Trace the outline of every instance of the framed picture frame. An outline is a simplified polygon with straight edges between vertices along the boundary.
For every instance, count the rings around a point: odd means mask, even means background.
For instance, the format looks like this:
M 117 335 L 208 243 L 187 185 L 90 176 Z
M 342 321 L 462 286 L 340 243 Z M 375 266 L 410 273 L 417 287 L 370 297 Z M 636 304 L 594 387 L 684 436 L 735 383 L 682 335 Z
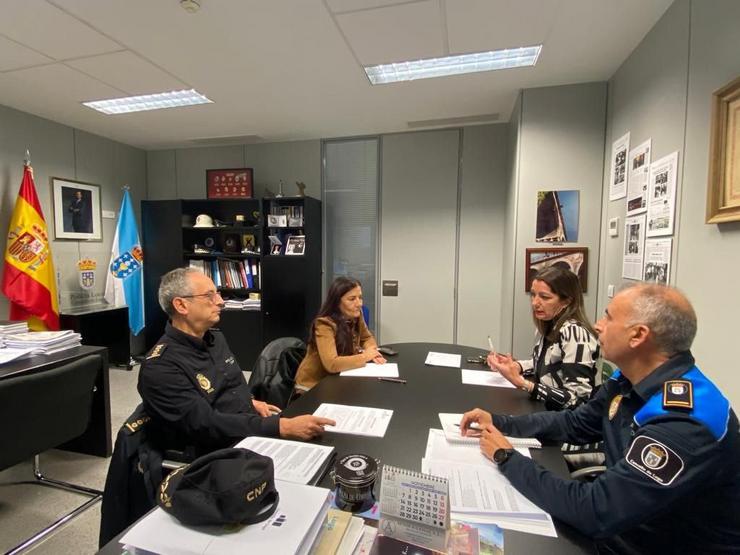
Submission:
M 305 235 L 292 235 L 287 239 L 285 254 L 288 255 L 298 256 L 299 255 L 304 255 L 305 251 L 306 241 Z
M 712 98 L 711 128 L 706 213 L 706 224 L 740 221 L 740 76 L 738 78 L 713 93 Z
M 252 198 L 253 194 L 253 168 L 234 168 L 232 169 L 206 169 L 207 198 L 216 198 L 220 199 L 233 198 Z
M 267 214 L 268 227 L 287 227 L 287 216 L 285 215 L 271 214 Z
M 102 233 L 101 189 L 99 185 L 62 178 L 51 177 L 52 197 L 52 205 L 54 221 L 54 232 L 56 240 L 66 240 L 100 242 L 103 238 Z
M 555 265 L 562 266 L 570 270 L 578 276 L 583 292 L 587 292 L 588 260 L 588 247 L 547 247 L 545 248 L 527 248 L 525 259 L 525 291 L 530 292 L 532 282 L 536 277 L 537 273 L 543 269 Z

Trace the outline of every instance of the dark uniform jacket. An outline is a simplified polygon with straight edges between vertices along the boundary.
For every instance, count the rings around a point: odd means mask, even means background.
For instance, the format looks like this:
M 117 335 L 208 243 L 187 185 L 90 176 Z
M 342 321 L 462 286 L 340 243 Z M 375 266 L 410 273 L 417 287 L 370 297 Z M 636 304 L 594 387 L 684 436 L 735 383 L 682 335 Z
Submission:
M 505 434 L 580 443 L 604 440 L 607 470 L 592 483 L 561 479 L 517 452 L 499 468 L 519 491 L 553 516 L 597 539 L 600 553 L 740 553 L 740 445 L 738 420 L 727 399 L 698 369 L 691 354 L 684 352 L 672 357 L 634 387 L 617 371 L 590 402 L 572 411 L 540 413 L 518 417 L 494 416 L 493 424 Z
M 138 388 L 146 412 L 151 418 L 148 428 L 149 438 L 159 449 L 183 451 L 188 455 L 195 456 L 217 449 L 227 447 L 250 435 L 278 437 L 279 433 L 279 416 L 262 417 L 257 414 L 252 404 L 252 396 L 243 374 L 220 331 L 208 331 L 202 340 L 179 330 L 168 323 L 163 336 L 148 354 L 139 374 Z

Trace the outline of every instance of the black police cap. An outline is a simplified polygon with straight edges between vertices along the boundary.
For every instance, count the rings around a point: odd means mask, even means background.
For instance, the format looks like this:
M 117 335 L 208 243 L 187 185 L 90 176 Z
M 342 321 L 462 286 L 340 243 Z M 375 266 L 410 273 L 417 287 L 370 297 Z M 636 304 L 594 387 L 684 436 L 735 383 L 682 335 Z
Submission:
M 262 521 L 269 517 L 277 508 L 279 496 L 274 483 L 274 468 L 272 459 L 246 449 L 229 448 L 212 452 L 174 471 L 165 478 L 159 488 L 158 505 L 184 524 L 193 526 L 235 524 L 249 524 Z

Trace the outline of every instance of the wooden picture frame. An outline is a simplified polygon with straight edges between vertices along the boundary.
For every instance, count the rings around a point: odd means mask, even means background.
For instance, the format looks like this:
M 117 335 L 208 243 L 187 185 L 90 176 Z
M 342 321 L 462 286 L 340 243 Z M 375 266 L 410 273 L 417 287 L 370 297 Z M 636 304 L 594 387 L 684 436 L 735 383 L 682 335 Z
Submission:
M 52 207 L 54 222 L 54 231 L 55 239 L 63 240 L 102 242 L 102 233 L 101 187 L 97 185 L 63 178 L 51 177 L 52 199 Z
M 253 194 L 253 168 L 236 168 L 232 169 L 206 169 L 207 198 L 225 199 L 230 198 L 252 198 Z
M 707 193 L 706 220 L 707 224 L 740 221 L 740 77 L 713 93 L 712 98 L 711 128 Z
M 532 282 L 539 270 L 554 265 L 561 265 L 571 270 L 578 276 L 583 293 L 587 292 L 588 260 L 588 247 L 547 247 L 545 248 L 527 248 L 525 260 L 525 291 L 530 292 Z

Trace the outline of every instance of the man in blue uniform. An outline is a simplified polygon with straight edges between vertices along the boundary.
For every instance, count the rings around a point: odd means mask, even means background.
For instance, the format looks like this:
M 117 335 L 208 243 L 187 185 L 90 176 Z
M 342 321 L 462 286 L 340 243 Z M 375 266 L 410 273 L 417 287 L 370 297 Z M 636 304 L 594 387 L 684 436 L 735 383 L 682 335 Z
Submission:
M 157 447 L 163 450 L 183 451 L 188 458 L 231 445 L 249 435 L 271 436 L 292 439 L 310 439 L 322 433 L 324 425 L 335 425 L 333 420 L 307 415 L 284 419 L 278 413 L 278 408 L 253 399 L 243 374 L 221 333 L 210 329 L 219 321 L 224 304 L 211 279 L 196 269 L 182 268 L 171 271 L 162 277 L 159 292 L 159 303 L 170 318 L 163 336 L 147 355 L 140 372 L 138 386 L 146 414 L 152 419 L 147 425 L 148 436 Z
M 462 432 L 471 435 L 473 422 L 483 429 L 480 442 L 481 451 L 499 465 L 500 470 L 521 493 L 554 516 L 594 538 L 601 553 L 740 553 L 740 440 L 737 417 L 722 393 L 697 367 L 689 350 L 696 332 L 696 315 L 687 298 L 673 287 L 641 284 L 624 290 L 613 299 L 596 328 L 604 357 L 620 366 L 618 371 L 605 383 L 591 401 L 572 411 L 546 412 L 516 417 L 490 414 L 478 408 L 465 414 L 461 423 Z M 503 434 L 577 443 L 604 441 L 607 470 L 591 483 L 561 479 L 515 451 Z

